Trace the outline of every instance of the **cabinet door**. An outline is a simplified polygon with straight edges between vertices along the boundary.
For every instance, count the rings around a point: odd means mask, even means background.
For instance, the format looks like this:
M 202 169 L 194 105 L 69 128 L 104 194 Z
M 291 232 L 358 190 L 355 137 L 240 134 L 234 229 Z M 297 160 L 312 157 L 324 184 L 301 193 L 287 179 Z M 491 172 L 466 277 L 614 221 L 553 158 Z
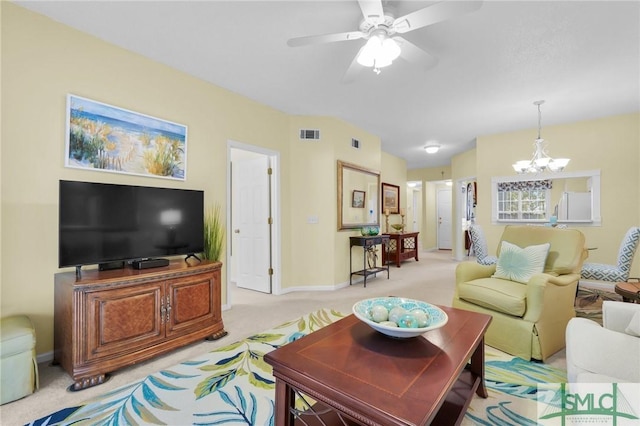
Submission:
M 161 313 L 163 300 L 163 282 L 155 282 L 120 288 L 114 288 L 85 293 L 86 307 L 86 330 L 78 330 L 79 336 L 86 332 L 86 355 L 85 360 L 89 360 L 120 355 L 155 344 L 164 338 L 164 326 L 161 322 L 162 317 Z
M 216 290 L 216 286 L 220 285 L 220 270 L 211 272 L 167 281 L 167 295 L 170 305 L 170 311 L 165 319 L 167 337 L 179 335 L 213 325 L 221 321 L 220 304 L 220 292 Z

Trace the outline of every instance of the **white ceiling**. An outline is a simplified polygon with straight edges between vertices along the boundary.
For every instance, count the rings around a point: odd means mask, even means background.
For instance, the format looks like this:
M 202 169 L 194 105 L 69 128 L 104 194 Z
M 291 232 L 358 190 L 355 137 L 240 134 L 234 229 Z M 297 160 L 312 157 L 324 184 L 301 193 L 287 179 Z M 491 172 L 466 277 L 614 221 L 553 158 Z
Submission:
M 363 16 L 357 1 L 146 1 L 16 1 L 22 6 L 107 41 L 290 114 L 338 117 L 382 138 L 383 150 L 406 160 L 409 169 L 448 165 L 452 156 L 474 147 L 477 136 L 537 127 L 536 100 L 547 100 L 542 107 L 543 138 L 544 126 L 640 111 L 640 1 L 485 1 L 480 10 L 404 34 L 405 38 L 437 57 L 440 63 L 426 71 L 400 58 L 378 75 L 364 68 L 354 83 L 344 84 L 340 80 L 365 40 L 349 41 L 293 48 L 287 45 L 288 38 L 356 30 Z M 390 1 L 398 16 L 436 3 L 428 1 Z M 427 155 L 422 148 L 431 140 L 443 146 L 439 154 Z M 562 141 L 549 141 L 552 155 L 553 145 Z

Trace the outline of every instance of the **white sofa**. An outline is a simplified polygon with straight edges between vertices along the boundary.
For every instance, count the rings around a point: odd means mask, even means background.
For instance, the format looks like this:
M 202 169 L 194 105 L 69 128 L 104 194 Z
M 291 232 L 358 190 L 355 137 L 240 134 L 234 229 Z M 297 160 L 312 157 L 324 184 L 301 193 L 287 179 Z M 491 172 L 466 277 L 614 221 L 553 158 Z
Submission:
M 614 301 L 603 301 L 603 327 L 594 321 L 583 318 L 572 318 L 566 327 L 566 354 L 568 383 L 620 383 L 625 382 L 640 383 L 640 337 L 633 334 L 640 334 L 640 304 L 626 303 Z

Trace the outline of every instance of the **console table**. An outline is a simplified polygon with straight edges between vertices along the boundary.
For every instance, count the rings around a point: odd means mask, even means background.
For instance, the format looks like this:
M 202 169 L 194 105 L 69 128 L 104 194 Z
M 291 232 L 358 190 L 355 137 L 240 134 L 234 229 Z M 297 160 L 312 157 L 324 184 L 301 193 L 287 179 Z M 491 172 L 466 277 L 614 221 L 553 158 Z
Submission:
M 352 283 L 352 275 L 360 275 L 364 276 L 364 287 L 366 287 L 367 280 L 367 276 L 376 274 L 386 270 L 388 280 L 389 278 L 389 268 L 385 260 L 386 247 L 389 243 L 389 237 L 386 235 L 377 235 L 375 236 L 358 236 L 350 237 L 350 257 L 349 261 L 350 267 L 350 286 Z M 355 246 L 363 247 L 363 270 L 352 271 L 352 248 Z M 382 246 L 382 266 L 378 266 L 375 262 L 376 257 L 375 252 L 377 244 Z M 371 265 L 368 265 L 368 257 L 372 260 Z
M 401 267 L 401 261 L 411 258 L 413 258 L 418 262 L 418 236 L 419 232 L 412 232 L 408 233 L 400 233 L 382 234 L 385 236 L 389 237 L 389 245 L 388 250 L 383 255 L 384 263 L 385 265 L 391 262 L 395 262 L 397 267 Z

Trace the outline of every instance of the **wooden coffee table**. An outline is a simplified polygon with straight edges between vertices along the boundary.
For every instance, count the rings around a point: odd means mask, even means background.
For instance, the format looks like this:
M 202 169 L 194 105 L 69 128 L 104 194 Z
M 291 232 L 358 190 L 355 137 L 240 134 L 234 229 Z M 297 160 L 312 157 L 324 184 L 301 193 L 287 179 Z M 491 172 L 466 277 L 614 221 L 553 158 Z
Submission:
M 273 366 L 273 373 L 276 379 L 276 415 L 275 424 L 288 426 L 301 423 L 300 416 L 310 425 L 323 423 L 313 416 L 313 411 L 328 424 L 353 425 L 453 425 L 461 422 L 474 393 L 486 399 L 487 393 L 484 382 L 484 335 L 492 316 L 441 306 L 450 319 L 445 326 L 411 339 L 394 339 L 381 334 L 351 315 L 265 355 L 266 362 Z M 303 413 L 295 408 L 295 402 L 301 396 L 318 402 Z

